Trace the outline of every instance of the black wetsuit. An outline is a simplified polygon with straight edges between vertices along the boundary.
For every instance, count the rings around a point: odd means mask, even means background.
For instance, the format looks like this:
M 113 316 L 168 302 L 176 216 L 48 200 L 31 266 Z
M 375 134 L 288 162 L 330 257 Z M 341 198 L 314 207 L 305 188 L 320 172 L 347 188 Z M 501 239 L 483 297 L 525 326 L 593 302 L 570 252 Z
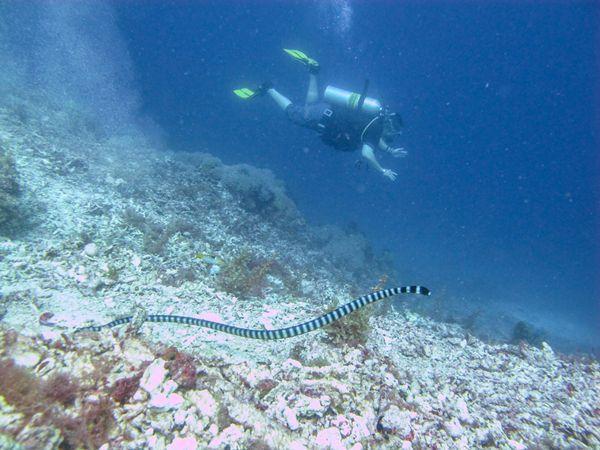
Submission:
M 361 148 L 363 143 L 367 143 L 375 149 L 383 130 L 383 122 L 380 117 L 357 118 L 355 114 L 351 114 L 335 109 L 329 104 L 325 102 L 317 102 L 299 106 L 291 103 L 285 111 L 289 120 L 300 126 L 316 130 L 325 144 L 342 151 L 353 151 Z

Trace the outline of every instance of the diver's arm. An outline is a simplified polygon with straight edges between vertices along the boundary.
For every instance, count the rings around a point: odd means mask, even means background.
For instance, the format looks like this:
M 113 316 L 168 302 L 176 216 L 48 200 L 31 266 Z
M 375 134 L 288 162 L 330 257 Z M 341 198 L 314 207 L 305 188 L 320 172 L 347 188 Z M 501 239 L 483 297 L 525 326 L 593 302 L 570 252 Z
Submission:
M 362 155 L 369 163 L 372 167 L 386 177 L 393 181 L 394 181 L 397 175 L 395 172 L 389 169 L 384 169 L 379 163 L 375 157 L 373 149 L 370 145 L 364 143 L 362 147 Z
M 402 147 L 400 147 L 394 148 L 388 145 L 383 138 L 380 138 L 378 144 L 379 149 L 380 149 L 389 153 L 393 156 L 396 157 L 404 157 L 406 156 L 408 152 Z

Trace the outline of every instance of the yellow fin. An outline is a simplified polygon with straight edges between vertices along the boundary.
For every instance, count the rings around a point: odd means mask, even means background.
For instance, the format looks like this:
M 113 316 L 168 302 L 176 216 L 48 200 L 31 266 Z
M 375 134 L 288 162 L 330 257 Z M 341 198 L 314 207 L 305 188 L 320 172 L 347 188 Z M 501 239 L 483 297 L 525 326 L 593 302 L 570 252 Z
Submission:
M 256 95 L 255 91 L 252 90 L 247 88 L 242 88 L 240 89 L 235 89 L 233 92 L 239 97 L 243 99 L 249 99 L 255 96 Z

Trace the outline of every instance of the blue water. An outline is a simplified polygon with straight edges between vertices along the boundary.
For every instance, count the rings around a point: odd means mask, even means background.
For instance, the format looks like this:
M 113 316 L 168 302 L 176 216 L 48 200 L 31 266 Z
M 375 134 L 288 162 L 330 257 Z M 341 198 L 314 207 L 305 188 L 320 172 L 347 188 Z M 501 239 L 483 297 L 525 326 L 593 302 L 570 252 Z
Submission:
M 93 106 L 107 99 L 118 105 L 124 97 L 130 120 L 156 124 L 170 148 L 213 153 L 227 163 L 246 163 L 270 169 L 285 182 L 289 193 L 311 223 L 356 224 L 371 240 L 376 249 L 392 251 L 399 272 L 408 282 L 428 285 L 444 299 L 515 315 L 548 328 L 560 329 L 589 344 L 600 341 L 599 228 L 599 122 L 600 16 L 598 2 L 485 2 L 357 2 L 332 0 L 317 2 L 120 2 L 78 7 L 62 3 L 67 19 L 51 19 L 70 28 L 61 41 L 76 42 L 78 34 L 93 42 L 90 61 L 72 68 L 70 78 L 94 79 L 97 87 L 107 77 L 122 89 L 93 98 Z M 406 127 L 397 142 L 410 152 L 404 160 L 378 154 L 382 165 L 400 174 L 393 183 L 358 162 L 360 154 L 339 153 L 323 145 L 313 131 L 294 127 L 267 97 L 244 103 L 232 94 L 232 89 L 269 80 L 284 94 L 301 103 L 307 87 L 307 72 L 284 53 L 283 48 L 299 48 L 321 62 L 320 87 L 330 84 L 359 92 L 366 77 L 371 81 L 369 93 L 401 113 Z M 72 90 L 85 99 L 85 88 Z M 42 18 L 51 7 L 39 7 Z M 26 14 L 25 22 L 38 20 Z
M 246 162 L 271 169 L 286 182 L 291 195 L 310 220 L 321 223 L 357 223 L 378 248 L 392 250 L 401 272 L 465 302 L 516 305 L 529 316 L 545 315 L 593 329 L 598 323 L 598 206 L 598 6 L 592 2 L 528 4 L 416 3 L 324 2 L 240 3 L 228 2 L 220 7 L 218 3 L 153 5 L 141 8 L 128 3 L 118 8 L 120 26 L 137 69 L 145 110 L 167 130 L 172 146 L 189 150 L 207 149 L 227 162 Z M 293 127 L 267 98 L 244 104 L 230 90 L 271 79 L 280 92 L 302 102 L 307 85 L 306 72 L 281 51 L 282 47 L 302 49 L 322 63 L 321 83 L 359 91 L 365 78 L 370 78 L 371 94 L 401 112 L 407 125 L 399 142 L 410 151 L 406 160 L 381 156 L 382 164 L 400 173 L 394 184 L 372 171 L 354 166 L 360 155 L 341 154 L 323 146 L 313 132 Z

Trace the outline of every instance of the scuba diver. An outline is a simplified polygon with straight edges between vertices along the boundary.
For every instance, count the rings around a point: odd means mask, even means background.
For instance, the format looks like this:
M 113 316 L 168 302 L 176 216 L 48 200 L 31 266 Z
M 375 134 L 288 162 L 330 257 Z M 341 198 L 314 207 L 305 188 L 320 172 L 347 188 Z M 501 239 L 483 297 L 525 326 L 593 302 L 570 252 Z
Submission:
M 235 94 L 242 99 L 250 99 L 268 94 L 285 113 L 290 121 L 298 125 L 317 131 L 324 143 L 338 150 L 347 151 L 361 150 L 361 154 L 373 168 L 392 181 L 397 177 L 396 172 L 382 167 L 377 160 L 374 153 L 375 148 L 385 151 L 396 157 L 404 157 L 408 153 L 401 147 L 392 148 L 391 143 L 396 135 L 400 134 L 399 128 L 403 124 L 400 116 L 383 107 L 379 101 L 366 96 L 368 87 L 368 79 L 361 94 L 354 93 L 330 86 L 325 89 L 323 99 L 319 99 L 317 76 L 320 68 L 319 63 L 299 50 L 283 49 L 287 54 L 307 67 L 309 74 L 309 85 L 305 105 L 299 106 L 273 88 L 271 82 L 264 83 L 254 90 L 246 88 L 233 90 Z

